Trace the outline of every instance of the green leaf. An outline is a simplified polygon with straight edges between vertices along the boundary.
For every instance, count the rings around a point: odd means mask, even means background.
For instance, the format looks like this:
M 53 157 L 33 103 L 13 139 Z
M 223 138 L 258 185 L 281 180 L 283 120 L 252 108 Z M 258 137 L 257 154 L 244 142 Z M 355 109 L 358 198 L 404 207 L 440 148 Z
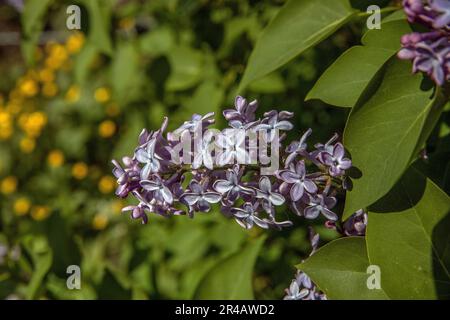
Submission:
M 344 219 L 359 209 L 364 208 L 375 202 L 387 193 L 399 179 L 410 163 L 415 151 L 428 115 L 433 108 L 445 102 L 445 97 L 438 91 L 433 96 L 433 90 L 424 88 L 423 75 L 411 75 L 411 64 L 394 58 L 388 64 L 385 72 L 381 76 L 381 83 L 378 88 L 374 89 L 372 95 L 368 91 L 352 110 L 347 123 L 344 135 L 345 144 L 351 155 L 354 167 L 361 172 L 361 176 L 353 180 L 353 189 L 347 193 L 344 215 Z
M 163 27 L 158 29 L 154 30 L 143 35 L 139 40 L 139 44 L 141 52 L 145 54 L 149 54 L 156 55 L 168 53 L 173 46 L 175 42 L 175 36 L 172 30 L 166 27 Z
M 176 91 L 188 89 L 198 83 L 201 78 L 203 70 L 203 61 L 201 53 L 189 47 L 182 46 L 173 49 L 168 56 L 171 68 L 171 72 L 166 84 L 166 90 L 171 91 Z
M 384 23 L 383 22 L 381 30 L 376 29 L 368 31 L 364 36 L 362 40 L 363 46 L 356 46 L 349 49 L 336 60 L 323 74 L 309 93 L 306 100 L 315 99 L 319 99 L 326 103 L 337 106 L 344 107 L 353 107 L 369 83 L 384 64 L 397 52 L 400 47 L 400 36 L 412 30 L 406 20 L 396 20 Z
M 251 83 L 248 88 L 250 91 L 258 93 L 273 94 L 279 93 L 285 91 L 285 86 L 283 78 L 279 72 L 273 72 Z
M 368 260 L 365 241 L 363 237 L 348 237 L 335 240 L 322 247 L 314 254 L 305 261 L 295 267 L 306 273 L 317 286 L 326 294 L 329 299 L 353 299 L 357 300 L 370 299 L 386 299 L 388 298 L 382 289 L 368 289 L 367 284 L 367 279 L 371 275 L 367 273 L 367 269 L 370 264 Z
M 25 291 L 26 299 L 33 299 L 37 298 L 38 291 L 40 287 L 41 288 L 44 278 L 52 265 L 53 257 L 52 251 L 49 247 L 46 238 L 39 236 L 34 236 L 30 235 L 23 240 L 23 244 L 26 250 L 30 256 L 33 264 L 33 272 Z
M 76 55 L 74 65 L 74 79 L 77 84 L 82 85 L 84 84 L 89 74 L 92 65 L 99 52 L 96 46 L 88 42 L 82 49 L 78 55 Z
M 262 237 L 250 243 L 240 251 L 218 262 L 206 275 L 201 281 L 194 296 L 194 299 L 202 299 L 225 300 L 234 299 L 238 300 L 247 299 L 253 299 L 252 279 L 253 271 L 256 259 L 266 237 Z
M 130 98 L 131 94 L 130 94 L 137 85 L 139 77 L 139 72 L 138 57 L 135 48 L 133 44 L 127 43 L 118 47 L 113 60 L 111 71 L 111 83 L 115 97 L 119 103 L 124 104 Z
M 383 49 L 356 46 L 349 49 L 334 62 L 319 79 L 313 88 L 308 94 L 305 100 L 318 99 L 324 102 L 331 105 L 343 107 L 353 107 L 357 101 L 361 94 L 378 71 L 394 53 Z
M 414 169 L 410 169 L 395 186 L 392 191 L 369 209 L 369 221 L 367 235 L 367 245 L 370 262 L 379 266 L 381 270 L 381 285 L 390 298 L 397 299 L 421 299 L 450 298 L 450 239 L 449 235 L 450 225 L 450 198 L 430 180 Z
M 28 63 L 32 63 L 34 59 L 35 49 L 44 24 L 43 18 L 52 0 L 29 0 L 24 2 L 24 8 L 23 12 L 21 16 L 21 22 L 23 30 L 24 39 L 22 42 L 22 49 L 25 59 Z
M 253 81 L 266 75 L 280 67 L 301 53 L 325 39 L 348 21 L 352 17 L 355 12 L 350 6 L 348 0 L 324 0 L 320 1 L 312 0 L 290 0 L 279 12 L 271 22 L 264 30 L 260 38 L 259 38 L 251 55 L 240 86 L 240 92 Z
M 86 7 L 89 15 L 89 32 L 88 39 L 90 43 L 103 53 L 110 55 L 113 53 L 113 50 L 109 32 L 110 32 L 111 4 L 111 2 L 106 0 L 84 0 L 83 3 Z

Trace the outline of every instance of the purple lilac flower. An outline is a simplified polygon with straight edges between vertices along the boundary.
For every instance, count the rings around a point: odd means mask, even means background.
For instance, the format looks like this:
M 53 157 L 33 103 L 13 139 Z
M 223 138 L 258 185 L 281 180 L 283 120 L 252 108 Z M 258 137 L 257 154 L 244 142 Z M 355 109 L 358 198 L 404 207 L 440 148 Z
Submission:
M 203 116 L 196 114 L 193 115 L 190 121 L 185 121 L 183 125 L 174 131 L 174 134 L 179 135 L 186 130 L 192 133 L 196 133 L 200 129 L 203 131 L 207 129 L 209 125 L 213 124 L 214 122 L 214 112 L 210 112 Z
M 139 136 L 138 143 L 132 156 L 123 158 L 123 165 L 113 159 L 113 172 L 118 182 L 117 196 L 124 198 L 131 194 L 138 201 L 136 205 L 126 207 L 122 211 L 131 213 L 131 217 L 147 223 L 149 214 L 157 214 L 165 216 L 186 215 L 193 217 L 195 212 L 208 212 L 215 204 L 219 204 L 222 213 L 237 220 L 240 225 L 247 229 L 254 227 L 281 229 L 292 225 L 291 221 L 276 221 L 276 208 L 288 202 L 298 215 L 313 219 L 321 213 L 331 221 L 337 220 L 337 215 L 330 211 L 336 202 L 335 194 L 344 191 L 338 182 L 345 179 L 344 173 L 351 163 L 343 154 L 343 146 L 336 142 L 336 135 L 324 145 L 316 145 L 314 150 L 308 151 L 306 140 L 312 133 L 311 129 L 307 130 L 299 140 L 292 143 L 288 148 L 282 145 L 279 164 L 283 169 L 275 176 L 263 176 L 256 164 L 235 164 L 236 159 L 243 158 L 244 152 L 251 152 L 254 147 L 246 137 L 236 134 L 236 128 L 249 130 L 253 133 L 260 131 L 266 134 L 265 138 L 274 140 L 277 136 L 271 133 L 277 130 L 290 130 L 294 127 L 288 120 L 294 115 L 290 112 L 282 111 L 272 111 L 265 113 L 263 119 L 256 119 L 257 101 L 249 102 L 241 97 L 236 97 L 235 110 L 227 110 L 223 113 L 230 126 L 221 133 L 217 138 L 206 128 L 214 123 L 213 114 L 195 115 L 175 131 L 165 133 L 169 120 L 165 117 L 160 129 L 156 131 L 143 130 Z M 195 138 L 194 152 L 180 157 L 179 138 Z M 189 166 L 181 161 L 187 156 L 194 162 Z M 214 148 L 214 144 L 226 148 L 223 154 Z M 187 187 L 183 187 L 183 181 L 188 177 L 192 180 Z M 300 295 L 301 289 L 297 292 L 294 284 L 292 290 L 294 296 Z M 280 135 L 278 145 L 283 143 L 285 135 Z M 224 135 L 230 128 L 234 134 Z M 213 166 L 218 158 L 219 165 Z
M 368 220 L 368 216 L 366 212 L 364 210 L 360 209 L 351 216 L 348 220 L 344 222 L 343 226 L 344 234 L 347 236 L 364 236 L 366 231 L 366 228 Z
M 307 150 L 306 152 L 307 147 L 306 140 L 312 133 L 312 129 L 308 129 L 302 136 L 299 141 L 295 141 L 290 144 L 286 149 L 286 152 L 289 154 L 286 160 L 285 165 L 286 168 L 292 163 L 297 156 L 304 156 L 308 155 Z
M 431 29 L 430 32 L 422 33 L 413 33 L 404 35 L 401 40 L 402 48 L 397 55 L 400 59 L 413 61 L 413 72 L 416 73 L 420 71 L 425 73 L 432 78 L 435 83 L 441 86 L 446 82 L 450 80 L 450 1 L 446 0 L 430 0 L 424 3 L 422 0 L 404 0 L 403 5 L 409 21 L 413 23 L 420 23 Z
M 315 183 L 311 179 L 307 178 L 306 173 L 305 163 L 302 159 L 302 161 L 298 161 L 296 165 L 291 164 L 289 170 L 283 170 L 279 172 L 279 177 L 283 182 L 279 189 L 289 188 L 290 196 L 291 200 L 295 202 L 299 201 L 302 197 L 305 190 L 309 193 L 312 194 L 316 193 L 318 189 Z
M 140 183 L 142 187 L 143 188 L 148 191 L 153 192 L 153 195 L 156 200 L 161 202 L 165 202 L 169 204 L 173 203 L 173 196 L 170 190 L 165 184 L 164 182 L 159 175 L 154 175 L 153 180 L 142 180 Z
M 412 23 L 420 23 L 433 29 L 444 29 L 450 30 L 450 4 L 448 0 L 430 0 L 426 1 L 420 0 L 403 0 L 403 5 L 409 21 Z
M 241 196 L 245 194 L 253 194 L 253 190 L 251 188 L 244 186 L 240 180 L 242 173 L 238 165 L 235 165 L 233 169 L 229 169 L 226 173 L 226 180 L 221 179 L 216 181 L 213 186 L 214 189 L 223 196 L 223 199 L 229 202 L 233 203 Z
M 327 196 L 327 193 L 312 195 L 308 195 L 309 199 L 308 206 L 304 209 L 304 214 L 307 219 L 315 219 L 321 214 L 325 216 L 329 220 L 334 221 L 338 220 L 338 216 L 330 210 L 335 206 L 337 202 L 336 198 Z
M 258 202 L 252 204 L 252 203 L 247 202 L 240 208 L 232 208 L 231 211 L 234 216 L 236 221 L 243 227 L 250 230 L 253 226 L 255 224 L 264 229 L 268 229 L 270 224 L 266 221 L 258 217 L 258 211 L 257 211 L 259 204 Z
M 262 199 L 264 208 L 268 213 L 272 213 L 273 206 L 280 206 L 285 202 L 285 198 L 280 194 L 273 191 L 272 184 L 270 180 L 267 176 L 260 177 L 259 185 L 259 189 L 256 189 L 256 198 Z
M 247 124 L 253 122 L 256 117 L 255 112 L 258 106 L 257 100 L 251 101 L 253 102 L 248 103 L 246 99 L 238 95 L 235 100 L 235 109 L 228 109 L 223 111 L 223 114 L 226 120 L 231 121 L 238 121 L 243 124 Z
M 151 139 L 148 143 L 144 148 L 140 148 L 136 151 L 135 155 L 138 162 L 145 164 L 140 173 L 142 179 L 146 179 L 152 173 L 158 173 L 161 167 L 160 161 L 162 158 L 155 153 L 156 139 Z
M 140 169 L 137 161 L 132 159 L 128 157 L 123 157 L 122 161 L 126 167 L 124 168 L 115 160 L 111 160 L 114 166 L 113 173 L 117 180 L 118 186 L 116 190 L 116 195 L 121 198 L 126 198 L 130 192 L 138 188 L 139 187 L 140 173 Z
M 345 157 L 345 149 L 341 143 L 336 143 L 333 148 L 333 150 L 331 153 L 327 152 L 321 152 L 318 156 L 320 162 L 329 167 L 329 172 L 331 176 L 336 177 L 341 176 L 345 174 L 345 170 L 349 169 L 352 165 L 351 160 Z
M 262 130 L 266 132 L 265 138 L 267 142 L 272 142 L 275 136 L 276 130 L 284 131 L 288 131 L 293 129 L 293 124 L 286 120 L 293 117 L 293 113 L 285 111 L 278 112 L 273 110 L 264 114 L 264 118 L 259 125 L 256 126 L 256 130 Z
M 210 208 L 210 204 L 214 204 L 220 202 L 222 198 L 221 194 L 217 192 L 208 192 L 204 184 L 199 183 L 195 180 L 192 180 L 189 186 L 189 192 L 184 193 L 181 197 L 181 200 L 185 202 L 190 206 L 196 206 L 200 212 L 209 212 Z
M 132 219 L 142 219 L 142 223 L 145 224 L 148 222 L 148 217 L 145 212 L 145 209 L 143 208 L 148 207 L 146 208 L 151 209 L 147 206 L 141 203 L 139 205 L 135 206 L 134 205 L 125 207 L 122 210 L 122 212 L 127 212 L 128 210 L 131 214 Z

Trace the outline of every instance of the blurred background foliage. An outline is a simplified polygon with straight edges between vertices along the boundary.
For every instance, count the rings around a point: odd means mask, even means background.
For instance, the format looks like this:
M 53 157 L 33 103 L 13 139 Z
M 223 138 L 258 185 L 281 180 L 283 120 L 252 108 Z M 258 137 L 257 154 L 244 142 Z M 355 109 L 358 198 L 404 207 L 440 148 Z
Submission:
M 239 252 L 254 238 L 260 238 L 261 230 L 246 231 L 214 210 L 208 214 L 199 214 L 192 220 L 184 216 L 167 219 L 151 216 L 148 225 L 141 225 L 119 211 L 127 203 L 114 197 L 115 181 L 111 175 L 110 159 L 132 154 L 141 128 L 158 129 L 165 115 L 170 118 L 169 129 L 174 129 L 194 113 L 216 112 L 219 127 L 225 124 L 219 119 L 222 110 L 231 106 L 248 57 L 259 34 L 285 1 L 281 0 L 165 0 L 143 1 L 95 0 L 72 1 L 30 0 L 21 7 L 21 1 L 0 2 L 0 213 L 0 298 L 41 299 L 104 298 L 167 299 L 191 299 L 201 279 L 210 270 L 220 269 L 222 259 Z M 347 48 L 359 42 L 363 22 L 352 22 L 327 40 L 279 70 L 251 84 L 246 93 L 247 98 L 260 100 L 260 114 L 271 108 L 294 111 L 296 128 L 291 139 L 308 128 L 313 128 L 312 140 L 325 142 L 334 132 L 341 133 L 348 111 L 332 108 L 318 101 L 303 102 L 306 94 L 323 71 Z M 261 299 L 280 299 L 295 272 L 294 266 L 308 255 L 307 222 L 290 214 L 296 226 L 281 232 L 269 230 L 257 258 L 252 280 L 255 297 Z M 82 267 L 82 290 L 66 289 L 66 267 L 73 264 Z M 82 30 L 70 31 L 66 29 L 67 6 L 74 3 L 81 7 Z M 338 236 L 323 227 L 320 221 L 315 227 L 325 242 Z M 238 275 L 240 268 L 234 268 L 221 273 Z M 362 6 L 364 1 L 356 1 L 355 6 Z M 224 263 L 222 268 L 230 268 L 230 263 Z

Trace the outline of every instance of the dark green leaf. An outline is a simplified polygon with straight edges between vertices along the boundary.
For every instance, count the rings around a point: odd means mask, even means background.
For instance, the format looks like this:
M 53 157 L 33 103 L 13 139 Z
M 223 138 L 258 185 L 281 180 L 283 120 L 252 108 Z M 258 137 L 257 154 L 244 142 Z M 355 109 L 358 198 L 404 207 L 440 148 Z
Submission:
M 352 17 L 355 11 L 350 6 L 348 0 L 324 0 L 320 1 L 312 0 L 291 0 L 283 7 L 263 32 L 256 45 L 249 59 L 240 87 L 240 92 L 253 81 L 266 75 L 280 67 L 309 48 L 315 45 L 326 38 L 343 25 Z
M 344 107 L 353 107 L 356 103 L 364 90 L 380 69 L 400 48 L 400 37 L 411 30 L 405 19 L 383 23 L 381 29 L 369 30 L 362 39 L 363 46 L 352 47 L 337 59 L 323 74 L 309 93 L 306 99 L 319 99 L 326 103 L 337 106 Z
M 387 195 L 370 208 L 367 238 L 367 244 L 370 262 L 377 265 L 381 268 L 381 281 L 382 287 L 391 299 L 419 299 L 450 298 L 450 239 L 449 235 L 450 225 L 450 198 L 431 181 L 414 169 L 410 169 Z
M 367 284 L 367 280 L 370 275 L 366 272 L 370 264 L 367 256 L 366 245 L 363 237 L 348 237 L 335 240 L 322 247 L 314 254 L 305 261 L 296 267 L 306 273 L 317 286 L 326 294 L 329 299 L 387 299 L 386 294 L 380 289 L 368 289 Z
M 206 275 L 201 281 L 194 296 L 195 299 L 219 299 L 223 300 L 232 299 L 253 299 L 252 278 L 254 266 L 257 256 L 266 237 L 262 237 L 257 240 L 249 244 L 241 250 L 234 254 L 218 262 Z
M 345 206 L 344 219 L 348 217 L 358 209 L 366 207 L 379 199 L 387 193 L 398 180 L 409 165 L 413 156 L 428 115 L 434 107 L 446 102 L 445 98 L 439 91 L 433 95 L 432 88 L 427 89 L 423 87 L 423 75 L 411 75 L 411 64 L 394 58 L 387 66 L 386 70 L 382 77 L 380 86 L 374 90 L 373 94 L 359 101 L 350 114 L 344 135 L 345 145 L 351 154 L 354 167 L 361 172 L 361 177 L 353 180 L 353 189 L 348 192 Z

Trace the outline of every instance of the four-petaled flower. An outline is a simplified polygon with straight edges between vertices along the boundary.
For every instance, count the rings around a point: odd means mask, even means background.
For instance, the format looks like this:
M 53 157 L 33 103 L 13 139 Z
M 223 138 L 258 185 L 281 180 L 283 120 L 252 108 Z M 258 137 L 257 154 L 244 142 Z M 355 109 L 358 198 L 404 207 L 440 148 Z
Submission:
M 214 204 L 220 202 L 222 197 L 220 193 L 214 192 L 210 192 L 206 191 L 204 185 L 203 185 L 195 180 L 192 180 L 189 186 L 190 191 L 183 194 L 180 200 L 186 203 L 190 206 L 196 205 L 200 211 L 204 212 L 208 212 L 210 209 L 210 204 Z
M 208 125 L 214 123 L 214 119 L 213 118 L 215 113 L 214 112 L 210 112 L 203 116 L 196 114 L 193 115 L 190 121 L 185 121 L 182 126 L 177 129 L 173 132 L 176 135 L 180 135 L 186 130 L 192 133 L 197 133 L 206 129 Z
M 318 194 L 312 196 L 308 194 L 309 199 L 308 204 L 304 211 L 304 214 L 307 219 L 316 219 L 319 215 L 321 213 L 328 219 L 332 221 L 338 221 L 338 216 L 334 212 L 330 210 L 336 205 L 336 198 L 332 197 L 329 197 L 325 194 Z
M 224 195 L 224 200 L 227 200 L 229 202 L 234 203 L 240 196 L 245 194 L 249 195 L 254 193 L 252 189 L 241 184 L 240 179 L 241 174 L 239 171 L 239 166 L 235 165 L 233 169 L 227 170 L 226 175 L 227 180 L 220 179 L 215 181 L 213 188 L 222 195 Z
M 298 155 L 303 155 L 304 157 L 307 153 L 306 151 L 307 147 L 306 140 L 311 134 L 313 130 L 309 129 L 302 135 L 301 140 L 292 142 L 286 149 L 286 151 L 289 155 L 286 159 L 285 165 L 286 169 L 291 163 Z
M 147 179 L 151 173 L 156 173 L 160 170 L 161 166 L 160 161 L 162 158 L 156 154 L 155 150 L 156 144 L 156 139 L 151 139 L 144 148 L 140 148 L 136 151 L 135 155 L 137 160 L 141 163 L 145 164 L 140 173 L 141 179 Z
M 304 160 L 298 161 L 296 165 L 291 164 L 289 170 L 283 170 L 279 172 L 279 177 L 284 181 L 280 187 L 280 189 L 285 189 L 290 184 L 290 194 L 291 200 L 295 202 L 301 199 L 303 195 L 305 190 L 309 193 L 312 194 L 316 193 L 318 189 L 316 184 L 310 179 L 306 178 L 306 170 Z
M 232 208 L 231 210 L 237 222 L 243 227 L 250 230 L 253 226 L 255 224 L 262 228 L 266 229 L 270 228 L 268 222 L 258 217 L 257 212 L 258 206 L 259 206 L 258 202 L 252 203 L 247 202 L 240 208 Z
M 261 176 L 259 183 L 259 189 L 256 189 L 256 197 L 263 200 L 263 207 L 268 213 L 272 213 L 272 205 L 276 206 L 280 206 L 285 202 L 285 198 L 281 194 L 277 193 L 272 190 L 272 184 L 270 180 L 267 176 Z
M 292 280 L 291 284 L 287 290 L 286 288 L 286 296 L 282 299 L 287 300 L 300 300 L 304 298 L 309 295 L 309 290 L 306 288 L 302 288 L 301 291 L 299 285 L 296 280 Z
M 223 111 L 223 114 L 226 120 L 231 121 L 237 121 L 242 124 L 246 124 L 255 121 L 255 112 L 258 106 L 257 101 L 255 100 L 249 103 L 248 103 L 246 99 L 238 95 L 235 100 L 235 109 L 228 109 Z
M 173 196 L 169 188 L 165 185 L 163 181 L 159 175 L 154 175 L 153 180 L 144 180 L 140 182 L 141 185 L 145 190 L 153 192 L 154 198 L 159 201 L 163 202 L 164 201 L 170 205 L 173 201 Z
M 325 152 L 319 153 L 319 160 L 324 164 L 329 167 L 329 174 L 335 177 L 342 176 L 345 172 L 345 170 L 349 169 L 352 165 L 351 159 L 344 158 L 345 154 L 345 149 L 341 143 L 335 143 L 332 153 Z
M 255 130 L 259 131 L 261 130 L 266 132 L 264 137 L 267 142 L 272 142 L 276 135 L 279 130 L 288 131 L 293 128 L 293 124 L 285 119 L 293 118 L 293 113 L 285 111 L 279 112 L 275 111 L 271 111 L 264 114 L 265 118 L 262 123 L 256 126 Z

